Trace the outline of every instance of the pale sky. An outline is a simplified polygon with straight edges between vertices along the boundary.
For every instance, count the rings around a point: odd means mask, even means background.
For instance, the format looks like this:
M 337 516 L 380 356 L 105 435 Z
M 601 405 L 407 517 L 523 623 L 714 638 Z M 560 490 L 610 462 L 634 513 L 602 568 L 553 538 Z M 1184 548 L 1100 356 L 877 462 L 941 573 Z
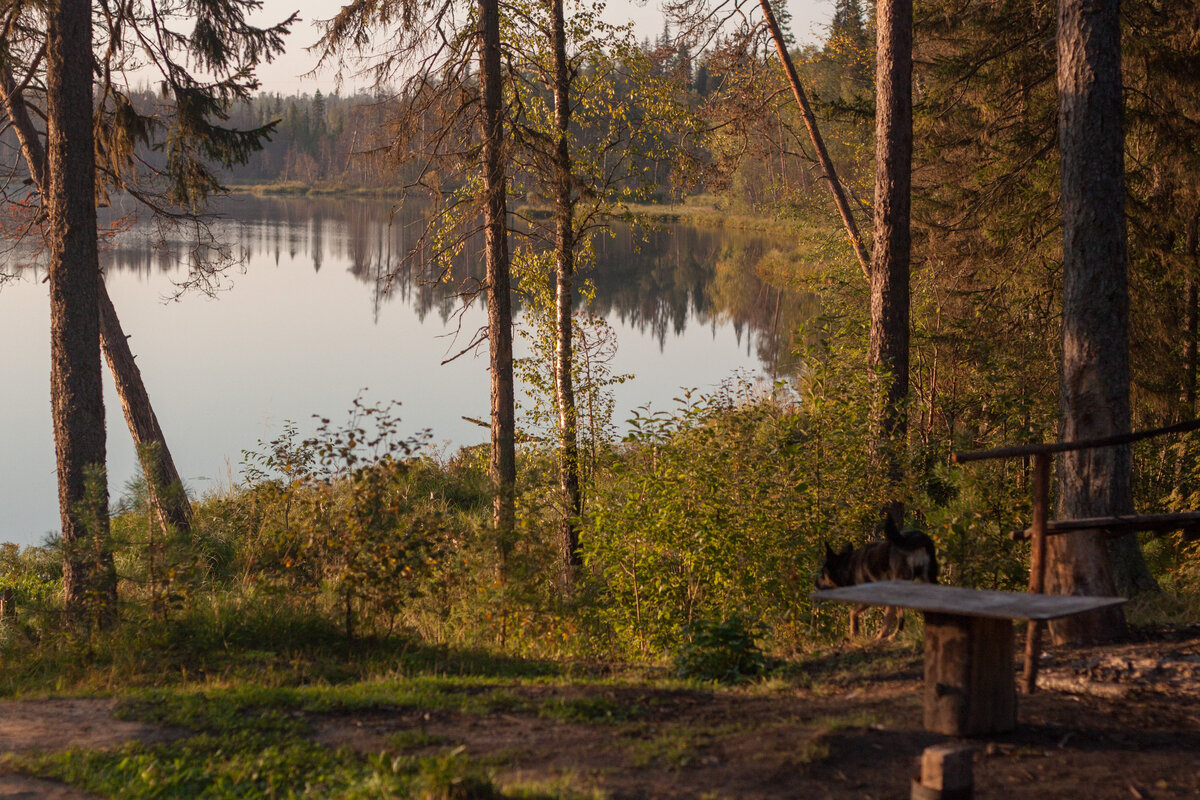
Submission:
M 311 69 L 316 59 L 304 49 L 316 42 L 317 34 L 312 25 L 313 20 L 328 18 L 337 12 L 338 4 L 316 0 L 264 0 L 260 20 L 280 21 L 293 11 L 299 11 L 301 22 L 294 26 L 289 39 L 286 53 L 274 62 L 260 68 L 259 75 L 263 90 L 288 94 L 299 92 L 312 92 L 319 88 L 327 93 L 334 86 L 332 75 L 324 75 L 316 79 L 299 77 Z M 618 22 L 630 20 L 635 23 L 639 39 L 648 35 L 652 40 L 662 32 L 663 21 L 658 0 L 608 0 L 609 21 Z M 786 0 L 793 17 L 792 30 L 798 42 L 807 43 L 818 40 L 832 16 L 834 0 Z M 346 86 L 347 91 L 354 90 L 354 86 Z

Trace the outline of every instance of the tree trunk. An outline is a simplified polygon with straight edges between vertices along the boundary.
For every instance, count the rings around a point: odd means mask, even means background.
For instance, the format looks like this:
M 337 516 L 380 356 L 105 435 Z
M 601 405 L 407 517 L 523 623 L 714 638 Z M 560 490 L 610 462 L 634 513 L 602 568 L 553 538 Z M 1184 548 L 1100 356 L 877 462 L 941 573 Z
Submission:
M 64 598 L 69 617 L 106 623 L 116 611 L 116 579 L 108 543 L 108 493 L 104 471 L 106 455 L 99 336 L 99 322 L 94 160 L 91 5 L 86 0 L 63 0 L 51 5 L 47 16 L 48 220 L 51 333 L 51 402 L 55 439 L 64 562 Z
M 483 114 L 481 120 L 486 272 L 491 389 L 491 444 L 490 477 L 494 494 L 493 521 L 503 553 L 507 554 L 513 535 L 516 473 L 515 454 L 515 419 L 509 255 L 507 237 L 507 191 L 505 166 L 502 96 L 500 17 L 498 0 L 479 0 L 481 32 L 480 81 Z
M 876 463 L 880 463 L 887 501 L 894 501 L 903 481 L 907 431 L 906 408 L 909 378 L 909 307 L 911 171 L 912 149 L 912 0 L 880 0 L 877 6 L 876 155 L 873 247 L 871 273 L 871 300 L 868 363 L 880 405 L 873 418 L 872 447 Z
M 1058 75 L 1063 224 L 1063 348 L 1060 381 L 1060 441 L 1071 441 L 1129 432 L 1128 293 L 1126 269 L 1118 0 L 1060 0 L 1058 7 Z M 1058 517 L 1066 519 L 1117 515 L 1131 511 L 1129 446 L 1063 452 L 1058 462 Z M 1049 593 L 1110 596 L 1117 591 L 1108 551 L 1099 532 L 1088 531 L 1053 537 L 1047 547 Z M 1111 639 L 1124 633 L 1124 617 L 1119 607 L 1054 621 L 1050 627 L 1055 642 Z
M 1185 313 L 1186 336 L 1185 345 L 1185 369 L 1183 398 L 1185 406 L 1184 419 L 1195 418 L 1196 410 L 1198 358 L 1198 344 L 1197 337 L 1200 326 L 1200 292 L 1197 285 L 1200 280 L 1200 209 L 1196 210 L 1187 224 L 1185 239 L 1185 254 L 1188 260 L 1188 276 L 1186 284 L 1185 299 L 1186 304 Z
M 848 202 L 832 161 L 829 156 L 815 118 L 787 48 L 785 39 L 768 0 L 759 1 L 782 65 L 788 78 L 818 160 L 831 191 L 837 210 L 865 277 L 870 281 L 870 270 L 871 258 L 862 240 Z M 911 142 L 911 116 L 910 112 L 909 137 Z M 911 48 L 911 32 L 908 40 Z
M 163 529 L 173 528 L 177 533 L 188 534 L 191 530 L 191 507 L 135 361 L 111 300 L 101 278 L 98 295 L 100 314 L 101 346 L 111 371 L 127 424 L 132 436 L 145 477 L 149 500 Z
M 146 480 L 151 504 L 163 526 L 171 525 L 181 532 L 190 532 L 191 509 L 175 466 L 114 307 L 101 277 L 98 288 L 100 343 L 109 365 Z M 30 116 L 22 94 L 7 66 L 0 65 L 0 99 L 15 130 L 30 174 L 44 207 L 48 208 L 45 151 Z M 98 252 L 95 273 L 100 276 Z
M 578 448 L 577 415 L 572 379 L 573 347 L 572 343 L 573 277 L 575 262 L 574 200 L 572 196 L 572 166 L 569 135 L 571 113 L 570 104 L 570 66 L 568 62 L 563 0 L 552 0 L 552 38 L 554 66 L 555 136 L 554 167 L 556 275 L 556 337 L 555 388 L 559 419 L 559 470 L 564 509 L 560 528 L 564 582 L 568 587 L 573 582 L 574 572 L 582 563 L 579 541 L 579 522 L 582 511 Z

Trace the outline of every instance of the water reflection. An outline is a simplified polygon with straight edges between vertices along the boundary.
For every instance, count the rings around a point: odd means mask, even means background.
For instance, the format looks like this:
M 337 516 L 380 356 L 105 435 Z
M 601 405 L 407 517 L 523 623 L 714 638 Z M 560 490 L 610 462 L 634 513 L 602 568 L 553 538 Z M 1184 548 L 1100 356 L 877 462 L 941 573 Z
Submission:
M 596 285 L 592 311 L 652 336 L 662 350 L 669 338 L 684 335 L 689 325 L 732 324 L 738 338 L 772 376 L 786 375 L 794 368 L 793 337 L 799 323 L 816 312 L 813 297 L 774 285 L 763 278 L 762 264 L 790 252 L 789 242 L 760 235 L 673 223 L 649 229 L 615 220 L 596 240 L 596 265 L 582 274 Z M 216 244 L 235 246 L 234 258 L 245 263 L 303 259 L 318 273 L 326 262 L 346 263 L 352 276 L 372 287 L 371 301 L 376 318 L 384 304 L 397 300 L 412 308 L 422 322 L 431 312 L 446 323 L 460 307 L 460 294 L 477 290 L 483 275 L 481 241 L 469 239 L 444 276 L 432 275 L 429 241 L 423 239 L 431 209 L 427 204 L 321 198 L 264 198 L 247 195 L 221 199 L 209 228 Z M 191 228 L 162 237 L 135 226 L 105 252 L 106 268 L 137 273 L 171 272 L 192 258 L 196 246 Z M 519 312 L 520 296 L 513 300 Z
M 399 400 L 408 431 L 431 428 L 440 447 L 454 448 L 486 441 L 487 433 L 466 420 L 486 417 L 489 392 L 485 348 L 446 365 L 444 361 L 468 342 L 452 340 L 459 327 L 467 340 L 485 323 L 478 302 L 461 312 L 456 288 L 479 283 L 480 250 L 472 241 L 454 262 L 447 283 L 430 283 L 427 258 L 395 271 L 408 252 L 419 246 L 428 208 L 338 199 L 268 199 L 241 197 L 224 200 L 205 240 L 190 227 L 160 232 L 146 224 L 125 228 L 105 244 L 106 280 L 181 473 L 190 489 L 198 493 L 237 482 L 241 451 L 277 436 L 285 419 L 305 425 L 315 413 L 336 418 L 364 388 L 369 399 Z M 757 236 L 674 225 L 646 233 L 617 222 L 596 244 L 594 311 L 608 319 L 619 344 L 610 369 L 635 378 L 612 388 L 617 425 L 648 403 L 656 410 L 673 408 L 681 386 L 709 391 L 736 371 L 789 374 L 792 333 L 813 308 L 811 299 L 779 289 L 761 277 L 792 271 L 788 244 Z M 10 390 L 0 442 L 0 538 L 29 544 L 57 526 L 53 439 L 48 409 L 49 301 L 43 272 L 36 268 L 0 288 L 0 339 L 23 343 L 0 354 L 0 366 Z M 180 265 L 224 252 L 242 259 L 225 281 L 236 287 L 215 302 L 191 294 L 178 303 L 157 302 L 186 276 Z M 136 457 L 110 382 L 105 387 L 109 476 L 114 496 L 137 471 Z M 5 253 L 1 269 L 9 271 L 22 261 Z

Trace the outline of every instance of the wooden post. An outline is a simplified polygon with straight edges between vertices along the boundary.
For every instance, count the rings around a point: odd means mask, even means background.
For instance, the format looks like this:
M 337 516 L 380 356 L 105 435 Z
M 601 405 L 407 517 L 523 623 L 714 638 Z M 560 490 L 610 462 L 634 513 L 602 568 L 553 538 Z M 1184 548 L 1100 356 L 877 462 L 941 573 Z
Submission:
M 1050 453 L 1037 453 L 1034 457 L 1033 510 L 1031 558 L 1029 592 L 1036 594 L 1044 593 L 1045 582 L 1045 562 L 1049 493 Z M 1041 647 L 1042 621 L 1030 620 L 1027 627 L 1024 661 L 1023 686 L 1025 694 L 1033 694 L 1036 690 L 1038 659 Z
M 924 725 L 926 730 L 957 736 L 989 735 L 1014 730 L 1016 723 L 1016 695 L 1013 668 L 1014 637 L 1011 619 L 925 612 L 925 654 Z
M 11 587 L 6 587 L 0 594 L 0 619 L 11 619 L 16 616 L 16 612 L 13 591 Z
M 914 780 L 912 785 L 911 800 L 970 800 L 974 797 L 973 768 L 973 748 L 969 745 L 954 743 L 944 743 L 926 748 L 922 755 L 920 778 Z

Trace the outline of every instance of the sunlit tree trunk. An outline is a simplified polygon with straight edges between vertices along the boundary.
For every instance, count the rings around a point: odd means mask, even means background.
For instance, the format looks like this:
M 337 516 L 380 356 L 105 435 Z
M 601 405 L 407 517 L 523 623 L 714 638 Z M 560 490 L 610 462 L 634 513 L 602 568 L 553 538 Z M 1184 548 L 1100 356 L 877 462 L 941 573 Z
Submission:
M 502 96 L 500 20 L 498 0 L 479 0 L 479 12 L 482 37 L 480 55 L 480 86 L 482 98 L 482 159 L 484 206 L 486 281 L 491 388 L 491 445 L 490 476 L 494 493 L 493 522 L 505 553 L 511 544 L 515 517 L 515 405 L 514 396 L 509 252 L 507 238 L 507 189 L 505 167 Z
M 92 73 L 92 8 L 86 0 L 57 0 L 47 11 L 47 195 L 51 332 L 51 398 L 64 555 L 64 595 L 68 614 L 78 621 L 86 617 L 102 622 L 110 620 L 116 609 L 116 577 L 108 545 L 108 523 L 104 413 L 100 357 L 95 193 Z
M 555 137 L 554 162 L 556 296 L 556 337 L 555 388 L 559 419 L 559 465 L 564 514 L 560 526 L 564 581 L 570 586 L 574 572 L 582 562 L 579 546 L 579 521 L 582 510 L 578 449 L 577 416 L 572 377 L 573 348 L 572 341 L 573 279 L 575 260 L 574 200 L 572 194 L 572 165 L 569 136 L 571 115 L 570 102 L 570 66 L 568 62 L 563 0 L 552 0 L 552 43 L 554 66 L 554 133 Z
M 903 481 L 907 431 L 906 408 L 909 378 L 910 228 L 912 137 L 912 0 L 881 0 L 877 5 L 876 158 L 868 365 L 880 404 L 872 422 L 872 448 L 886 489 L 885 496 L 890 502 L 898 500 L 896 493 Z
M 1129 310 L 1125 242 L 1123 142 L 1121 115 L 1119 1 L 1060 0 L 1058 7 L 1058 75 L 1063 224 L 1063 348 L 1060 381 L 1060 439 L 1068 441 L 1125 433 L 1130 429 L 1128 342 Z M 1058 462 L 1059 518 L 1106 516 L 1130 511 L 1130 449 L 1126 446 L 1063 453 Z M 1090 531 L 1052 537 L 1047 544 L 1048 592 L 1061 594 L 1112 595 L 1116 590 L 1108 551 L 1099 532 Z M 1113 638 L 1124 631 L 1123 613 L 1116 608 L 1068 618 L 1050 626 L 1056 642 Z
M 185 533 L 190 531 L 191 508 L 135 361 L 102 278 L 98 287 L 100 343 L 109 365 L 128 425 L 145 474 L 150 499 L 161 524 Z M 20 90 L 7 66 L 0 66 L 0 100 L 15 131 L 34 184 L 46 208 L 46 155 Z M 96 275 L 100 273 L 97 253 Z

